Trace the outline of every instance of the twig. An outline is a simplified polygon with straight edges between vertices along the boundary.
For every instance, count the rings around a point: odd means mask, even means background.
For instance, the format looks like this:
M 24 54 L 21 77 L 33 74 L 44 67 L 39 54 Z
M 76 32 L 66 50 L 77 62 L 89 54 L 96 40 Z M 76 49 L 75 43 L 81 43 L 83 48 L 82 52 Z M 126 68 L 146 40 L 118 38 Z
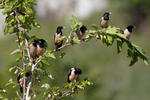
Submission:
M 51 53 L 55 52 L 64 48 L 71 45 L 70 43 L 66 44 L 65 44 L 58 48 L 57 50 L 55 49 L 50 52 Z
M 23 69 L 17 66 L 16 67 L 16 68 L 22 71 L 23 71 Z
M 20 100 L 23 100 L 19 94 L 20 93 L 16 92 L 17 95 Z
M 31 60 L 30 52 L 29 51 L 29 47 L 27 39 L 25 39 L 25 44 L 28 56 L 29 60 L 29 62 L 33 62 Z
M 61 100 L 64 96 L 68 96 L 68 95 L 72 94 L 72 91 L 69 91 L 65 92 L 61 97 L 60 96 L 58 100 Z
M 27 88 L 26 95 L 26 99 L 24 100 L 29 100 L 29 94 L 32 82 L 32 75 L 31 78 Z M 32 71 L 31 69 L 32 73 L 33 75 L 33 72 L 38 63 L 42 60 L 40 58 L 36 63 L 32 65 Z

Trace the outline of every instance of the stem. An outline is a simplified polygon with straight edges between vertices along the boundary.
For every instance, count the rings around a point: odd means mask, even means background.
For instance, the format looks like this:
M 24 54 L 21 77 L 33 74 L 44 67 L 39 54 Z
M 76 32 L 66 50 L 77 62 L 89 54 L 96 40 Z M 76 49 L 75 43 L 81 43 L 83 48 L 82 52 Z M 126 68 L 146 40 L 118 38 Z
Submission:
M 19 94 L 20 93 L 16 92 L 17 95 L 20 100 L 23 100 Z
M 25 40 L 25 44 L 28 56 L 30 64 L 32 62 L 31 59 L 30 55 L 28 42 L 26 38 Z
M 32 74 L 30 80 L 30 81 L 27 88 L 25 100 L 29 100 L 29 94 L 32 83 L 32 77 L 34 70 L 37 65 L 41 60 L 40 58 L 36 63 L 32 65 L 32 71 L 31 69 Z
M 70 43 L 62 45 L 60 48 L 56 49 L 58 50 L 55 49 L 50 52 L 51 53 L 55 52 L 64 48 L 71 45 Z

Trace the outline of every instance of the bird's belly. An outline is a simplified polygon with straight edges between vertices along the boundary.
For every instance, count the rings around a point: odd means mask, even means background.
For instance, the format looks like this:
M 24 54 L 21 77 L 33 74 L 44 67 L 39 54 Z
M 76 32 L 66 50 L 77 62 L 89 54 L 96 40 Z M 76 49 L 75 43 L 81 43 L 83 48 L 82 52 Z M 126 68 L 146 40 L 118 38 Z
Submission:
M 38 47 L 37 54 L 38 56 L 42 55 L 45 51 L 45 49 L 43 48 Z
M 72 82 L 77 79 L 77 77 L 74 73 L 74 75 L 71 75 L 69 78 L 70 81 Z
M 108 21 L 106 20 L 102 20 L 101 22 L 101 26 L 104 28 L 108 26 Z
M 31 47 L 30 50 L 30 56 L 33 58 L 37 57 L 36 56 L 37 49 L 35 47 Z
M 129 39 L 131 34 L 128 30 L 125 30 L 124 32 L 124 36 L 125 35 L 127 39 Z

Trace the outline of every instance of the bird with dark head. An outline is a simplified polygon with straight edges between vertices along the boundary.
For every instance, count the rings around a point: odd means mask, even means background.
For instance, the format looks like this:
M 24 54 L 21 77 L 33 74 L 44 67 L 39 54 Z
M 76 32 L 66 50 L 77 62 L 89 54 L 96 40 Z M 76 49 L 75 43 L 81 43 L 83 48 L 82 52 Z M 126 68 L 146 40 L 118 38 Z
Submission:
M 56 50 L 58 50 L 58 47 L 59 49 L 62 45 L 63 43 L 63 39 L 62 41 L 61 38 L 63 35 L 62 31 L 63 27 L 62 26 L 58 26 L 56 32 L 54 36 L 54 41 L 56 46 Z
M 68 74 L 68 81 L 67 79 L 68 83 L 75 81 L 73 80 L 79 81 L 79 75 L 83 73 L 82 72 L 80 68 L 71 68 Z
M 45 52 L 46 47 L 45 43 L 47 42 L 43 39 L 39 39 L 38 41 L 37 48 L 37 56 L 39 56 L 43 55 L 44 51 Z
M 74 36 L 80 40 L 84 40 L 83 39 L 84 34 L 88 31 L 87 30 L 86 26 L 82 25 L 79 29 L 78 28 L 74 34 Z
M 100 22 L 100 26 L 103 28 L 107 28 L 108 27 L 109 17 L 111 13 L 112 12 L 105 12 L 103 16 L 101 18 Z
M 132 32 L 134 28 L 137 28 L 135 26 L 131 25 L 129 25 L 129 27 L 128 25 L 124 31 L 124 34 L 128 40 L 129 40 Z
M 23 93 L 23 89 L 24 79 L 25 81 L 25 86 L 27 86 L 27 78 L 32 75 L 32 72 L 30 71 L 28 71 L 25 75 L 24 77 L 20 75 L 22 74 L 20 72 L 17 78 L 17 81 L 20 87 L 20 92 Z
M 33 59 L 37 58 L 37 48 L 38 40 L 34 40 L 30 45 L 29 50 L 30 55 L 32 60 L 35 60 Z

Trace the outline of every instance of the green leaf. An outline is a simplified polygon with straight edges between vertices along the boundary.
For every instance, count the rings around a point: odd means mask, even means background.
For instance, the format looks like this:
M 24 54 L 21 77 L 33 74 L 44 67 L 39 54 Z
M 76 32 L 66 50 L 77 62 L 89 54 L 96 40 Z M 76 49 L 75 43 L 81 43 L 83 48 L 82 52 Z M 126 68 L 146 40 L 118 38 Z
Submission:
M 1 3 L 0 5 L 0 9 L 3 9 L 4 7 Z
M 4 35 L 7 35 L 8 33 L 8 26 L 6 25 L 4 29 Z
M 47 59 L 43 59 L 42 62 L 43 63 L 47 65 L 49 65 L 49 63 Z
M 100 29 L 94 24 L 91 25 L 92 27 L 93 28 L 96 30 Z
M 112 45 L 114 40 L 112 36 L 107 36 L 107 41 L 108 45 Z
M 33 22 L 33 26 L 37 28 L 41 28 L 40 24 L 36 23 L 38 22 Z
M 16 66 L 9 68 L 9 72 L 10 72 L 16 68 Z
M 25 23 L 25 16 L 21 15 L 18 16 L 19 21 L 22 21 L 20 22 Z
M 8 33 L 12 34 L 13 33 L 19 32 L 19 29 L 14 27 L 10 27 L 8 30 Z
M 6 17 L 6 20 L 7 24 L 10 24 L 14 22 L 15 21 L 15 17 L 12 15 L 8 15 L 10 16 Z
M 9 54 L 12 55 L 19 54 L 21 52 L 19 51 L 21 50 L 17 49 L 13 51 Z
M 136 52 L 134 52 L 132 58 L 131 63 L 130 61 L 130 66 L 134 65 L 138 60 L 138 57 Z
M 44 85 L 43 83 L 41 87 L 47 89 L 47 91 L 50 87 L 50 85 L 46 83 Z
M 23 71 L 22 71 L 20 75 L 21 75 L 21 77 L 25 76 L 25 75 L 28 71 L 29 70 L 25 70 Z
M 148 66 L 149 64 L 147 59 L 144 59 L 144 63 Z
M 79 40 L 74 37 L 73 39 L 73 43 L 75 43 L 80 44 L 80 40 Z
M 117 51 L 119 54 L 122 50 L 123 41 L 121 39 L 117 39 Z

